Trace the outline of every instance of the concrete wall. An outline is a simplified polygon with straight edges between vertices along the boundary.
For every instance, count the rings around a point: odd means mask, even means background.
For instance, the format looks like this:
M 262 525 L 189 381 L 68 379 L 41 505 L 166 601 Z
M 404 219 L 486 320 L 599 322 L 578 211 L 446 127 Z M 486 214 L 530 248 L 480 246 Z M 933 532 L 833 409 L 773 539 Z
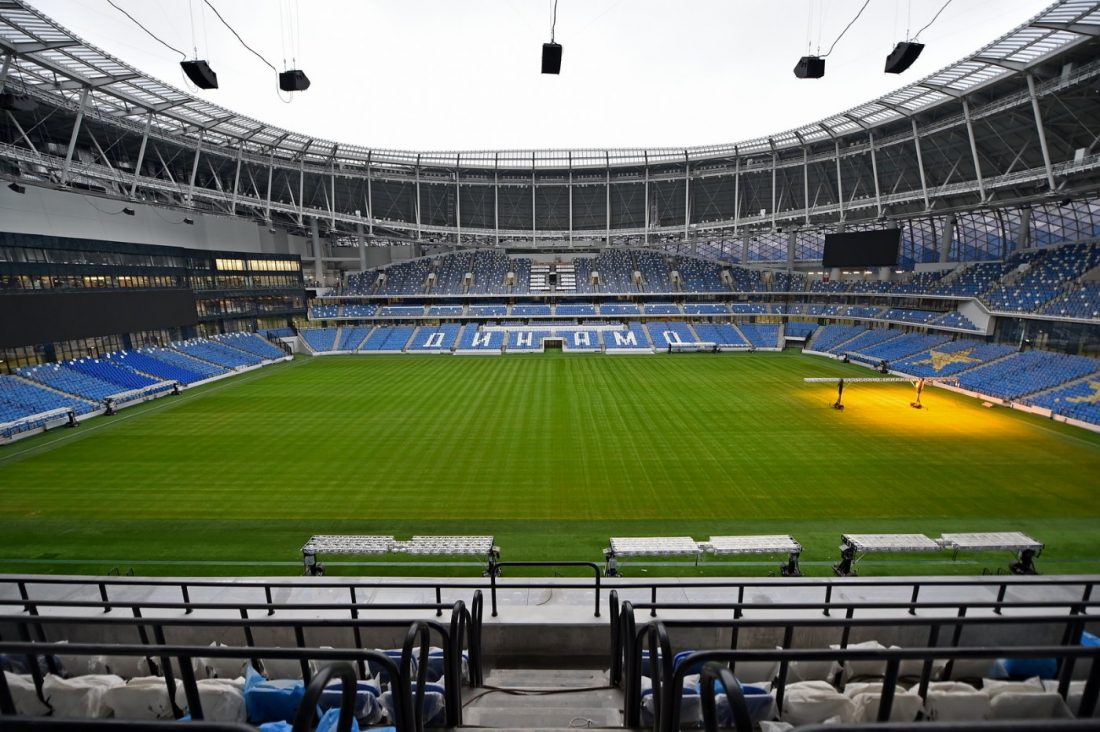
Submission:
M 278 230 L 273 235 L 266 226 L 245 218 L 185 211 L 135 202 L 123 203 L 86 194 L 27 185 L 25 194 L 15 193 L 6 186 L 0 186 L 0 228 L 8 232 L 36 234 L 182 247 L 194 249 L 239 251 L 249 253 L 307 254 L 307 239 Z M 135 215 L 129 216 L 122 213 L 124 207 L 133 208 Z M 193 226 L 183 223 L 185 216 L 194 220 Z

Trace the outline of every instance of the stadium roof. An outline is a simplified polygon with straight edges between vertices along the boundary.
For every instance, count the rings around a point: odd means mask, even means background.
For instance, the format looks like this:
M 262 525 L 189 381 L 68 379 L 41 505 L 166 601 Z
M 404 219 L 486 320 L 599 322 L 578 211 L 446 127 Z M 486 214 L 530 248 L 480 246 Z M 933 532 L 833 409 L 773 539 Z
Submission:
M 808 125 L 764 137 L 732 143 L 680 148 L 611 148 L 607 149 L 422 151 L 379 149 L 314 138 L 261 122 L 200 99 L 145 74 L 93 46 L 21 0 L 0 0 L 0 51 L 15 53 L 8 70 L 9 83 L 22 84 L 29 92 L 68 106 L 74 93 L 87 89 L 90 104 L 102 115 L 139 127 L 147 122 L 161 132 L 208 146 L 219 146 L 314 163 L 357 166 L 367 164 L 382 165 L 517 169 L 648 165 L 724 158 L 785 149 L 872 129 L 951 102 L 1100 35 L 1100 6 L 1092 0 L 1061 0 L 1026 23 L 951 66 L 875 100 Z

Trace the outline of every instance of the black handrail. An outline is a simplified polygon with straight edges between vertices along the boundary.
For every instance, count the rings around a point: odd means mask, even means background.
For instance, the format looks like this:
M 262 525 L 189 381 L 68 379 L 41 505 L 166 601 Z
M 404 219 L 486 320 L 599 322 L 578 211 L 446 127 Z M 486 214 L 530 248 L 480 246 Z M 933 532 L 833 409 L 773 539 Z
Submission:
M 48 643 L 0 641 L 0 653 L 24 655 L 33 660 L 31 667 L 37 692 L 41 700 L 43 677 L 38 669 L 37 656 L 60 653 L 77 656 L 86 656 L 108 654 L 120 656 L 144 657 L 151 654 L 166 659 L 176 659 L 191 715 L 196 720 L 203 720 L 202 705 L 192 663 L 195 658 L 204 657 L 242 659 L 257 655 L 266 658 L 289 660 L 311 659 L 335 661 L 368 661 L 381 667 L 388 676 L 395 705 L 395 726 L 399 732 L 417 732 L 412 715 L 411 688 L 407 674 L 403 677 L 396 662 L 383 653 L 371 650 L 345 649 L 167 645 L 146 646 L 129 644 L 85 643 Z M 15 715 L 15 708 L 5 676 L 0 673 L 0 714 Z M 169 697 L 174 702 L 176 687 L 168 675 L 164 677 Z M 410 634 L 414 629 L 426 634 L 423 620 L 410 625 Z
M 878 710 L 878 722 L 889 720 L 901 662 L 906 660 L 924 661 L 924 676 L 929 674 L 934 659 L 976 659 L 995 658 L 1003 653 L 1003 648 L 939 648 L 842 649 L 802 649 L 738 651 L 716 650 L 693 652 L 674 667 L 671 674 L 665 674 L 672 682 L 658 690 L 654 676 L 654 694 L 663 693 L 666 711 L 661 729 L 667 732 L 679 729 L 679 706 L 684 678 L 693 666 L 715 662 L 727 663 L 741 661 L 780 661 L 780 671 L 775 686 L 777 706 L 782 709 L 788 666 L 793 661 L 884 661 L 886 669 Z M 1026 646 L 1012 648 L 1012 656 L 1019 658 L 1089 658 L 1092 662 L 1078 714 L 1082 718 L 1092 717 L 1100 692 L 1100 647 L 1072 646 Z M 653 634 L 651 626 L 664 624 L 654 620 L 642 629 L 642 633 Z M 927 681 L 922 674 L 921 694 L 927 689 Z
M 181 732 L 177 721 L 125 720 L 119 719 L 89 719 L 11 716 L 0 715 L 0 728 L 7 732 Z M 187 726 L 187 732 L 256 732 L 256 727 L 243 723 L 192 721 Z
M 744 627 L 838 627 L 842 629 L 863 626 L 955 626 L 957 631 L 951 645 L 959 644 L 961 626 L 997 622 L 995 621 L 1054 624 L 1064 622 L 1067 626 L 1065 642 L 1069 642 L 1070 629 L 1076 620 L 1087 620 L 1096 616 L 1083 611 L 1096 606 L 1096 602 L 1024 601 L 1025 602 L 918 603 L 915 608 L 904 602 L 874 603 L 857 602 L 832 604 L 832 610 L 844 610 L 844 617 L 793 618 L 744 618 L 744 609 L 763 609 L 768 611 L 818 609 L 823 605 L 812 603 L 782 603 L 763 606 L 737 603 L 723 604 L 716 603 L 706 604 L 675 603 L 659 604 L 663 609 L 734 610 L 732 618 L 666 619 L 669 627 L 705 627 L 730 628 L 733 634 L 732 641 L 735 647 L 739 630 Z M 634 611 L 639 606 L 623 600 L 617 623 L 610 630 L 612 653 L 610 678 L 613 685 L 617 685 L 622 677 L 616 660 L 629 657 L 633 633 L 626 628 L 634 628 Z M 1066 615 L 1004 616 L 999 612 L 1005 607 L 1030 610 L 1069 609 Z M 890 610 L 910 610 L 906 616 L 853 618 L 856 610 Z M 925 610 L 956 609 L 956 618 L 917 616 L 915 610 Z M 993 608 L 994 616 L 967 617 L 967 610 Z M 653 607 L 652 603 L 641 603 L 642 607 Z
M 357 677 L 352 667 L 348 663 L 340 662 L 323 667 L 309 684 L 299 705 L 292 732 L 312 732 L 314 719 L 317 713 L 319 700 L 326 686 L 334 675 L 338 676 L 341 684 L 341 699 L 337 732 L 350 732 L 354 714 L 357 684 Z
M 843 618 L 823 617 L 798 619 L 786 618 L 736 619 L 671 619 L 652 621 L 638 630 L 630 601 L 623 601 L 619 621 L 622 646 L 620 651 L 624 664 L 622 675 L 611 680 L 616 684 L 625 679 L 624 693 L 628 726 L 637 726 L 637 709 L 632 714 L 630 704 L 635 704 L 640 694 L 642 648 L 645 644 L 649 625 L 660 622 L 666 633 L 670 628 L 732 628 L 731 652 L 743 653 L 756 651 L 736 648 L 739 629 L 743 627 L 776 627 L 785 629 L 780 650 L 790 650 L 794 629 L 831 627 L 845 630 L 839 650 L 847 650 L 847 630 L 856 627 L 929 627 L 927 647 L 938 647 L 942 627 L 954 626 L 955 631 L 946 649 L 959 649 L 962 628 L 969 625 L 1067 625 L 1062 644 L 1053 648 L 1071 647 L 1078 644 L 1088 616 L 1080 615 L 999 616 L 967 617 L 964 610 L 957 617 L 882 617 L 854 618 L 849 615 Z M 1064 697 L 1067 692 L 1076 657 L 1066 657 L 1059 670 L 1059 691 Z M 926 692 L 932 665 L 926 664 L 920 687 L 921 695 Z M 1015 654 L 1016 647 L 1000 647 L 998 656 L 1008 652 Z M 945 673 L 948 678 L 953 661 L 949 661 Z M 735 671 L 735 661 L 731 661 L 731 671 Z
M 56 625 L 68 628 L 75 620 L 88 625 L 136 627 L 144 645 L 148 642 L 144 627 L 152 626 L 156 637 L 154 645 L 165 645 L 164 627 L 218 627 L 241 628 L 244 633 L 246 648 L 254 648 L 252 628 L 290 628 L 294 630 L 297 647 L 307 651 L 303 632 L 304 628 L 403 628 L 408 625 L 406 620 L 350 618 L 199 618 L 143 618 L 135 605 L 135 617 L 105 617 L 101 615 L 85 618 L 70 616 L 0 616 L 0 625 L 10 623 L 24 630 L 25 640 L 31 640 L 26 628 L 34 627 L 40 642 L 46 642 L 45 626 Z M 449 627 L 432 620 L 418 621 L 427 631 L 438 633 L 444 650 L 444 686 L 448 694 L 447 713 L 460 719 L 462 678 L 461 673 L 462 633 L 468 625 L 469 614 L 461 600 L 455 602 Z M 471 679 L 482 676 L 480 648 L 471 644 Z M 303 681 L 310 683 L 312 672 L 305 656 L 299 659 L 302 664 Z M 172 674 L 171 665 L 165 661 L 160 665 L 167 679 Z M 248 655 L 257 667 L 257 659 L 265 657 L 259 651 L 251 651 Z M 424 645 L 426 654 L 430 648 L 430 635 Z M 355 639 L 358 644 L 362 639 L 357 632 Z M 461 632 L 455 636 L 454 628 Z M 151 649 L 149 655 L 156 655 Z
M 912 590 L 912 599 L 916 602 L 924 588 L 963 586 L 991 587 L 997 589 L 1002 598 L 1007 589 L 1014 586 L 1082 588 L 1081 601 L 1088 602 L 1099 579 L 1092 577 L 1022 577 L 1006 575 L 993 577 L 937 577 L 918 580 L 890 578 L 798 578 L 735 580 L 652 579 L 635 581 L 619 578 L 609 580 L 620 593 L 633 589 L 649 590 L 653 603 L 658 601 L 658 590 L 729 589 L 743 597 L 746 589 L 781 586 L 785 588 L 821 588 L 825 591 L 826 604 L 830 603 L 833 589 L 846 587 L 875 588 L 906 588 Z M 333 581 L 333 577 L 287 580 L 188 580 L 128 577 L 99 578 L 19 575 L 0 575 L 0 583 L 16 583 L 20 597 L 29 599 L 28 585 L 70 585 L 89 582 L 98 589 L 103 600 L 108 600 L 108 587 L 177 587 L 186 603 L 192 589 L 226 587 L 263 589 L 268 598 L 273 589 L 299 589 L 303 587 L 322 587 L 348 590 L 353 596 L 357 589 L 431 589 L 440 597 L 443 590 L 473 590 L 485 588 L 485 580 L 413 581 Z M 521 589 L 546 589 L 577 590 L 592 589 L 592 584 L 563 582 L 550 584 L 532 581 L 509 584 Z M 496 566 L 540 566 L 581 564 L 599 567 L 591 562 L 507 562 Z M 595 587 L 599 590 L 598 576 Z
M 481 643 L 483 618 L 483 598 L 480 590 L 475 590 L 473 598 L 473 613 L 466 609 L 465 603 L 460 600 L 449 605 L 429 603 L 387 603 L 367 604 L 345 603 L 255 603 L 169 602 L 82 600 L 40 600 L 0 598 L 0 605 L 21 605 L 30 616 L 40 617 L 40 607 L 61 608 L 102 608 L 105 614 L 117 609 L 130 609 L 137 618 L 143 610 L 184 610 L 186 616 L 194 610 L 218 610 L 231 611 L 256 626 L 261 619 L 249 617 L 249 610 L 266 612 L 268 619 L 278 610 L 348 611 L 353 622 L 359 620 L 359 613 L 365 611 L 418 610 L 435 610 L 437 616 L 441 616 L 444 608 L 452 609 L 452 625 L 456 613 L 464 614 L 464 626 L 469 631 L 471 678 L 483 679 Z M 224 624 L 224 620 L 206 618 L 201 622 L 191 622 L 181 619 L 174 619 L 174 625 L 204 625 Z M 357 647 L 361 645 L 360 630 L 370 623 L 344 623 L 353 629 Z M 289 621 L 281 621 L 275 625 L 290 625 Z M 461 645 L 457 645 L 453 652 L 461 653 Z M 453 650 L 446 644 L 449 657 Z M 89 621 L 93 618 L 81 619 Z
M 727 666 L 715 663 L 708 663 L 703 668 L 700 675 L 701 706 L 704 732 L 718 732 L 719 728 L 716 710 L 716 682 L 720 683 L 726 691 L 727 699 L 731 709 L 734 729 L 738 732 L 752 732 L 753 725 L 741 685 L 732 672 Z
M 410 625 L 403 643 L 400 664 L 400 676 L 411 681 L 411 667 L 414 648 L 418 644 L 417 668 L 415 686 L 415 695 L 410 693 L 408 703 L 412 705 L 409 718 L 413 720 L 415 732 L 423 732 L 425 719 L 423 719 L 426 678 L 429 654 L 430 635 L 427 625 L 423 620 Z M 461 704 L 452 705 L 448 694 L 446 705 L 447 726 L 452 727 L 461 725 Z M 453 723 L 451 719 L 459 719 Z
M 495 568 L 508 567 L 588 567 L 594 571 L 595 608 L 594 617 L 600 617 L 601 573 L 599 565 L 594 562 L 576 561 L 507 561 L 503 562 L 495 562 L 491 564 L 489 573 L 491 593 L 491 617 L 498 617 L 496 593 L 498 573 Z M 542 588 L 558 588 L 562 585 L 547 585 Z

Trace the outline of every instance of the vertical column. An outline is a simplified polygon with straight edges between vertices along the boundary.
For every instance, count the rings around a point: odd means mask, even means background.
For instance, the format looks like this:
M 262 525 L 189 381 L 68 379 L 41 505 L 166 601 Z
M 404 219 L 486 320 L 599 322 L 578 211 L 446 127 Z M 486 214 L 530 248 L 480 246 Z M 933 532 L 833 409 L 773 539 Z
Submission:
M 608 166 L 606 169 L 606 184 L 605 189 L 606 193 L 605 200 L 605 242 L 608 247 L 611 243 L 610 235 L 611 227 L 611 207 L 610 184 L 610 169 L 608 160 Z
M 495 245 L 499 246 L 500 242 L 499 213 L 499 174 L 497 170 L 494 170 L 494 225 Z
M 532 236 L 532 245 L 534 246 L 537 239 L 537 223 L 536 216 L 537 212 L 536 199 L 536 168 L 535 153 L 532 152 L 531 196 L 531 202 L 532 220 L 531 224 Z
M 366 245 L 361 221 L 356 221 L 355 230 L 359 255 L 359 267 L 361 272 L 366 270 L 366 255 L 365 251 Z
M 74 124 L 63 165 L 61 180 L 62 185 L 68 185 L 69 171 L 72 159 L 83 118 L 90 87 L 84 86 L 82 89 L 79 100 L 77 116 Z
M 1053 174 L 1050 155 L 1043 125 L 1042 117 L 1036 91 L 1034 78 L 1031 73 L 1026 73 L 1029 94 L 1038 137 L 1040 144 L 1048 185 L 1051 191 L 1056 191 L 1056 185 Z
M 1015 249 L 1017 251 L 1029 249 L 1032 243 L 1032 210 L 1031 206 L 1024 206 L 1020 208 L 1021 217 L 1019 227 L 1018 240 Z
M 231 213 L 235 215 L 237 202 L 239 191 L 240 172 L 242 163 L 243 149 L 244 142 L 242 140 L 238 147 L 232 196 L 231 203 Z
M 808 146 L 803 142 L 803 177 L 804 199 L 804 223 L 810 225 L 810 210 L 809 195 L 808 172 Z
M 883 212 L 880 187 L 877 169 L 877 156 L 873 132 L 868 131 L 872 168 L 876 207 L 876 216 L 881 217 Z
M 418 154 L 415 172 L 415 202 L 414 209 L 417 241 L 422 238 L 421 225 L 421 193 L 419 156 Z
M 324 285 L 323 245 L 319 233 L 318 220 L 316 216 L 312 216 L 310 220 L 310 227 L 314 261 L 314 277 L 319 285 Z
M 142 139 L 139 149 L 139 152 L 129 193 L 129 197 L 134 197 L 138 180 L 143 162 L 147 145 L 152 116 L 151 110 L 146 116 Z
M 270 225 L 272 221 L 271 214 L 272 191 L 273 179 L 273 162 L 274 148 L 272 148 L 269 154 L 268 174 L 266 195 L 265 210 L 265 221 Z
M 300 226 L 304 224 L 304 151 L 299 162 L 299 186 L 298 209 L 298 218 Z
M 771 223 L 773 231 L 776 227 L 777 218 L 776 205 L 777 179 L 777 154 L 773 151 L 771 160 L 772 164 L 771 177 Z
M 573 240 L 573 183 L 572 160 L 571 150 L 568 154 L 568 240 L 571 246 Z
M 794 265 L 797 234 L 793 228 L 787 231 L 787 272 L 793 271 Z
M 741 260 L 740 265 L 747 265 L 750 253 L 750 235 L 748 231 L 745 231 L 742 235 Z
M 373 200 L 372 191 L 372 152 L 368 152 L 367 169 L 367 195 L 366 204 L 367 208 L 368 232 L 372 238 L 374 234 Z
M 455 182 L 455 208 L 456 214 L 455 218 L 456 234 L 456 243 L 460 248 L 461 244 L 461 196 L 460 173 L 460 154 L 456 159 Z
M 199 163 L 201 157 L 202 147 L 204 136 L 201 132 L 195 149 L 195 153 L 193 161 L 193 165 L 189 180 L 187 198 L 189 205 L 193 200 L 193 196 Z
M 965 121 L 973 160 L 980 199 L 984 204 L 986 196 L 984 189 L 984 184 L 973 125 L 968 101 L 964 98 L 962 101 Z
M 925 172 L 923 165 L 922 153 L 918 128 L 915 118 L 911 118 L 912 131 L 921 185 L 924 206 L 926 211 L 930 209 L 930 205 Z
M 739 155 L 735 149 L 736 158 L 735 162 L 734 199 L 734 220 L 733 224 L 735 234 L 739 228 L 740 212 L 740 189 L 739 191 L 741 160 Z
M 684 201 L 685 205 L 684 224 L 684 241 L 687 242 L 690 240 L 690 216 L 691 212 L 690 195 L 690 164 L 685 150 L 685 197 Z
M 940 249 L 939 254 L 939 262 L 945 263 L 950 261 L 950 254 L 951 244 L 954 235 L 955 219 L 954 215 L 949 215 L 945 218 L 938 244 Z
M 841 169 L 839 141 L 834 139 L 834 146 L 836 177 L 838 214 L 838 222 L 842 225 L 845 219 L 843 187 Z
M 646 151 L 646 165 L 644 171 L 644 202 L 645 206 L 644 215 L 644 245 L 649 246 L 650 214 L 649 176 L 648 161 L 648 154 Z

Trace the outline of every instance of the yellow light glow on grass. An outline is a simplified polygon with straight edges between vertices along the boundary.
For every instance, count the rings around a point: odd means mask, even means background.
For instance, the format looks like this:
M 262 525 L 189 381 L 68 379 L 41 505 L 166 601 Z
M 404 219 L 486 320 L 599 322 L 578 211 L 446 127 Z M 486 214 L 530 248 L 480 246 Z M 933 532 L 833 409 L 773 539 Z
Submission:
M 1024 437 L 1030 428 L 1026 422 L 1008 418 L 1000 408 L 986 408 L 978 401 L 929 386 L 924 389 L 921 399 L 924 408 L 916 409 L 909 406 L 916 396 L 915 387 L 903 384 L 846 383 L 843 395 L 844 411 L 837 411 L 830 407 L 836 399 L 836 384 L 803 384 L 797 391 L 798 396 L 809 406 L 835 413 L 836 424 L 846 424 L 853 428 L 868 428 L 878 431 L 918 436 L 957 437 L 971 435 L 975 436 Z

